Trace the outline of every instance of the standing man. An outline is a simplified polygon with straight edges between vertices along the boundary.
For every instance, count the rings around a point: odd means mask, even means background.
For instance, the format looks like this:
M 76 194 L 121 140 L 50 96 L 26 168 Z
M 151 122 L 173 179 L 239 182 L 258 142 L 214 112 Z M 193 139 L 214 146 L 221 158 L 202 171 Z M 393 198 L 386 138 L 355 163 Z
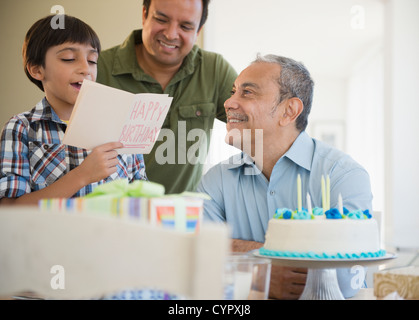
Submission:
M 151 181 L 163 184 L 167 193 L 179 193 L 185 191 L 194 191 L 200 179 L 210 141 L 210 133 L 215 118 L 226 121 L 224 102 L 230 95 L 230 91 L 237 74 L 230 64 L 221 55 L 202 50 L 194 44 L 207 18 L 209 0 L 144 0 L 142 13 L 143 29 L 133 31 L 123 44 L 102 52 L 99 58 L 97 82 L 134 93 L 152 93 L 167 94 L 173 98 L 172 104 L 164 122 L 159 138 L 150 154 L 144 154 L 147 176 Z
M 231 97 L 225 102 L 227 117 L 227 131 L 226 142 L 242 148 L 243 153 L 235 156 L 227 163 L 221 163 L 211 168 L 201 181 L 197 191 L 206 193 L 212 198 L 204 203 L 204 217 L 209 220 L 225 222 L 232 228 L 233 251 L 241 252 L 259 248 L 264 244 L 268 223 L 278 208 L 297 208 L 297 176 L 301 175 L 302 185 L 302 194 L 310 193 L 313 207 L 321 207 L 321 176 L 328 174 L 331 180 L 331 207 L 337 207 L 338 195 L 342 194 L 345 207 L 351 210 L 359 209 L 372 211 L 372 195 L 368 173 L 348 155 L 321 142 L 312 138 L 305 132 L 312 102 L 314 84 L 308 71 L 302 64 L 288 58 L 270 55 L 263 57 L 259 57 L 239 75 L 234 84 Z M 272 269 L 270 293 L 274 298 L 297 299 L 304 289 L 307 270 L 277 267 Z M 339 285 L 345 297 L 353 296 L 359 288 L 352 288 L 350 269 L 337 269 Z

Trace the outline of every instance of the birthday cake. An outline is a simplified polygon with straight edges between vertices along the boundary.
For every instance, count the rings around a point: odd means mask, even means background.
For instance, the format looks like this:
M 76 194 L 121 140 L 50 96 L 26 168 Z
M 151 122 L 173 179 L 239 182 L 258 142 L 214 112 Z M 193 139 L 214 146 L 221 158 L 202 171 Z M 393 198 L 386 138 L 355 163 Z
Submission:
M 274 216 L 269 222 L 264 245 L 260 250 L 261 255 L 282 257 L 324 259 L 356 259 L 380 257 L 385 255 L 385 251 L 380 249 L 379 232 L 376 220 L 372 218 L 368 210 L 364 211 L 359 210 L 350 212 L 345 208 L 341 211 L 334 208 L 325 212 L 320 208 L 313 208 L 310 213 L 307 209 L 292 211 L 288 209 L 279 209 L 275 212 Z

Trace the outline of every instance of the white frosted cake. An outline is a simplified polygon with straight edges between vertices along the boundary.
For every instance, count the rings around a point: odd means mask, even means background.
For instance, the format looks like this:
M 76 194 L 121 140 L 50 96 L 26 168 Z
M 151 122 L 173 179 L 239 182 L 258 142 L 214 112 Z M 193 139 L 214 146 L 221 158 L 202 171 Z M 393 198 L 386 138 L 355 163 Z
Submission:
M 292 213 L 284 209 L 279 209 L 273 219 L 269 220 L 264 247 L 260 249 L 260 254 L 264 255 L 285 257 L 323 259 L 355 259 L 377 257 L 385 255 L 385 251 L 380 249 L 379 232 L 377 222 L 366 211 L 365 215 L 361 210 L 355 213 L 336 214 L 336 210 L 330 214 L 322 215 L 316 215 L 300 212 L 296 212 Z

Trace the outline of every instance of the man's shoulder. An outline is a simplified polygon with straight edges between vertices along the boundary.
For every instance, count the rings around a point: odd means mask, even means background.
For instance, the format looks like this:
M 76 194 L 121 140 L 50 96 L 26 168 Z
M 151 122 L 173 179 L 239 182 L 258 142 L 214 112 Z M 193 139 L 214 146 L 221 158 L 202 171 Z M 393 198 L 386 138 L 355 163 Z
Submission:
M 198 78 L 202 77 L 205 81 L 205 86 L 209 86 L 211 88 L 217 88 L 220 100 L 217 102 L 219 110 L 224 110 L 223 106 L 226 99 L 230 97 L 231 88 L 237 76 L 237 73 L 234 68 L 221 54 L 205 50 L 197 47 L 196 50 L 193 61 L 189 66 L 194 66 L 189 70 L 190 74 L 195 74 Z M 225 117 L 221 120 L 225 121 Z
M 201 56 L 206 58 L 209 59 L 219 59 L 224 57 L 219 53 L 211 51 L 209 51 L 199 47 L 197 47 L 197 51 Z
M 98 59 L 98 65 L 100 65 L 102 63 L 110 63 L 113 59 L 115 56 L 117 51 L 120 49 L 121 45 L 116 45 L 114 46 L 109 48 L 102 51 L 101 52 Z
M 351 155 L 337 148 L 319 140 L 313 139 L 315 143 L 315 156 L 318 160 L 336 168 L 340 168 L 345 170 L 349 170 L 357 168 L 364 169 L 357 161 L 353 159 Z
M 214 68 L 229 68 L 233 69 L 233 68 L 230 63 L 226 60 L 222 54 L 215 52 L 206 50 L 201 48 L 196 45 L 195 44 L 195 48 L 196 52 L 194 56 L 198 59 L 200 59 L 202 65 L 207 67 Z
M 231 64 L 230 64 L 224 56 L 220 53 L 215 52 L 211 51 L 203 50 L 205 49 L 200 49 L 201 51 L 203 61 L 213 63 L 218 65 L 227 66 L 232 68 Z
M 113 75 L 120 74 L 128 72 L 129 68 L 127 64 L 129 60 L 127 56 L 122 49 L 122 45 L 117 45 L 101 52 L 98 59 L 97 70 L 97 77 L 96 82 L 103 83 L 109 85 L 114 82 Z

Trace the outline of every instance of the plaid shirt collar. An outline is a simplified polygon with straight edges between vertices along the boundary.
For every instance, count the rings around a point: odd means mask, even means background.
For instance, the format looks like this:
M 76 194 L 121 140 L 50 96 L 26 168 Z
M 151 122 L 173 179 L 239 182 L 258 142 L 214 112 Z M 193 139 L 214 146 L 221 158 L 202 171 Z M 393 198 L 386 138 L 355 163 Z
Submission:
M 35 107 L 31 110 L 31 114 L 29 118 L 30 123 L 31 122 L 42 121 L 52 121 L 58 123 L 65 124 L 59 117 L 56 113 L 53 108 L 47 100 L 45 96 L 41 101 L 37 103 Z

